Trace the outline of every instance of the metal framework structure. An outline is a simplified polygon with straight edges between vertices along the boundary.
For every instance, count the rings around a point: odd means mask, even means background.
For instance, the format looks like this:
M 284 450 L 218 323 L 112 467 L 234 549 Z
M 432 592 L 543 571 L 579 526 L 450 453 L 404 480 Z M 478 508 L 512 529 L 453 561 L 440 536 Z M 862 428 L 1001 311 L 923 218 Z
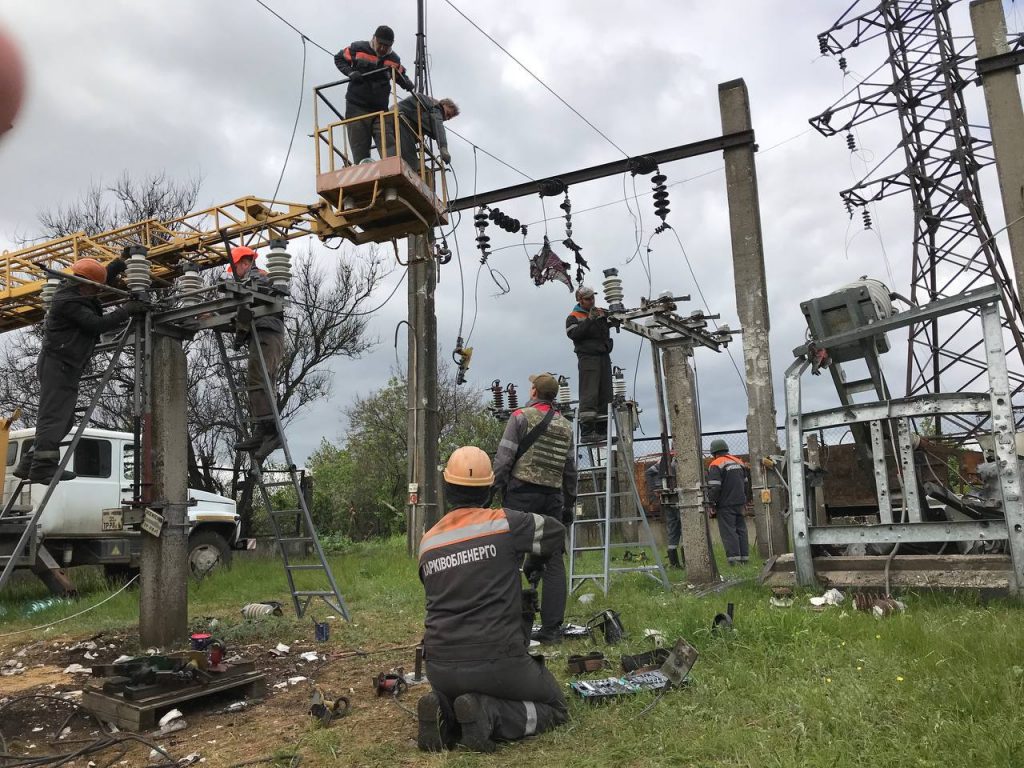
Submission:
M 924 304 L 993 282 L 997 288 L 1002 320 L 1017 365 L 1024 359 L 1021 305 L 982 205 L 978 171 L 993 161 L 987 129 L 969 124 L 963 91 L 974 81 L 960 72 L 974 55 L 972 39 L 954 36 L 948 13 L 955 0 L 882 0 L 860 15 L 853 15 L 857 0 L 831 28 L 818 36 L 821 54 L 839 56 L 839 67 L 846 72 L 845 52 L 879 38 L 885 40 L 887 56 L 883 63 L 832 106 L 809 121 L 825 137 L 846 132 L 851 149 L 854 145 L 853 128 L 878 118 L 896 114 L 901 132 L 900 144 L 860 182 L 840 193 L 849 212 L 895 194 L 910 192 L 913 201 L 914 231 L 911 302 Z M 937 317 L 910 326 L 906 395 L 968 390 L 987 375 L 981 336 L 966 331 L 980 311 L 976 307 L 961 315 Z M 970 431 L 979 423 L 976 418 L 958 414 L 948 419 Z M 1024 387 L 1024 375 L 1010 371 L 1011 393 L 1016 396 Z M 895 172 L 888 172 L 888 160 L 902 148 L 905 165 Z

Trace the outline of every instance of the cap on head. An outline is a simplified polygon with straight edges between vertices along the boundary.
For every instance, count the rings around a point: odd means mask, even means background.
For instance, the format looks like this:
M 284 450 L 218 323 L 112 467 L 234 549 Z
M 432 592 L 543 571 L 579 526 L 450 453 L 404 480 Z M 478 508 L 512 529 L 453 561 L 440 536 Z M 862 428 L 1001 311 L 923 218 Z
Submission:
M 558 382 L 555 377 L 548 373 L 533 374 L 529 376 L 529 380 L 536 390 L 538 398 L 542 400 L 552 400 L 557 396 L 558 390 Z
M 710 443 L 710 450 L 712 454 L 720 452 L 728 452 L 729 448 L 725 440 L 717 438 Z
M 231 253 L 231 259 L 232 265 L 236 265 L 242 260 L 249 257 L 255 261 L 257 254 L 253 249 L 245 246 L 233 247 Z
M 107 278 L 107 271 L 105 267 L 95 259 L 91 258 L 83 258 L 74 262 L 71 269 L 72 273 L 80 277 L 99 283 L 105 283 Z
M 393 44 L 395 36 L 392 28 L 386 25 L 379 25 L 374 34 L 374 36 L 378 42 L 389 45 Z
M 595 290 L 591 286 L 581 285 L 576 292 L 576 298 L 587 298 L 595 296 L 596 294 Z
M 455 450 L 450 456 L 443 473 L 444 480 L 453 485 L 471 487 L 484 487 L 492 485 L 494 481 L 494 476 L 490 459 L 484 451 L 475 446 L 464 446 Z

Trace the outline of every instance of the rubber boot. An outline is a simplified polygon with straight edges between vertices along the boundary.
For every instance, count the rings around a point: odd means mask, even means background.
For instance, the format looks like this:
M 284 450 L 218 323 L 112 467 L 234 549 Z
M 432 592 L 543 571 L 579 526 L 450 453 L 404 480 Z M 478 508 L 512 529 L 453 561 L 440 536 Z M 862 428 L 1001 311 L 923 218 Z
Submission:
M 496 749 L 496 743 L 492 740 L 493 724 L 491 717 L 486 708 L 477 695 L 473 694 L 465 694 L 456 698 L 454 705 L 455 713 L 462 730 L 461 743 L 471 750 L 487 753 L 493 753 Z
M 682 567 L 679 558 L 678 551 L 675 547 L 671 547 L 668 551 L 668 559 L 670 567 L 678 569 Z
M 28 479 L 31 469 L 33 458 L 33 451 L 29 450 L 24 452 L 19 462 L 12 473 L 14 477 L 24 480 Z
M 420 698 L 417 704 L 418 734 L 417 741 L 418 748 L 422 751 L 437 752 L 454 748 L 458 739 L 458 727 L 450 703 L 445 706 L 441 696 L 432 690 Z
M 256 448 L 255 453 L 258 460 L 262 462 L 272 453 L 276 450 L 282 447 L 282 441 L 280 436 L 276 429 L 271 428 L 265 432 L 260 445 Z
M 58 451 L 48 451 L 38 452 L 34 453 L 28 479 L 35 484 L 49 485 L 58 468 L 60 455 Z M 75 479 L 76 474 L 66 470 L 61 475 L 59 481 L 61 482 Z

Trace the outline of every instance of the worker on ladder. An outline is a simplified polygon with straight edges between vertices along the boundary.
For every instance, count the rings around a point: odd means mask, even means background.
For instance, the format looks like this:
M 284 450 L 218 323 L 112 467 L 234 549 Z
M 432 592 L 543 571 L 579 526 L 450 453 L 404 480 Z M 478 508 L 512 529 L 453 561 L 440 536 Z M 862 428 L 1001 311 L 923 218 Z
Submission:
M 418 573 L 425 589 L 426 607 L 423 653 L 432 691 L 418 700 L 418 746 L 427 752 L 451 749 L 459 742 L 476 751 L 493 752 L 497 742 L 516 740 L 543 732 L 567 721 L 567 705 L 560 684 L 543 665 L 543 657 L 530 657 L 522 620 L 522 583 L 518 568 L 523 556 L 560 558 L 566 528 L 549 516 L 508 509 L 485 508 L 495 477 L 487 454 L 475 446 L 465 446 L 452 453 L 443 473 L 447 514 L 421 538 Z
M 581 437 L 591 436 L 606 419 L 608 405 L 613 401 L 612 372 L 610 353 L 613 347 L 607 310 L 596 306 L 596 294 L 592 287 L 581 285 L 576 292 L 577 303 L 566 319 L 566 334 L 573 342 L 578 361 L 579 385 L 579 398 L 578 415 Z
M 257 458 L 261 461 L 283 445 L 273 413 L 271 398 L 276 396 L 276 392 L 267 390 L 260 361 L 260 350 L 266 366 L 267 375 L 271 384 L 275 383 L 284 352 L 284 338 L 285 328 L 283 314 L 261 316 L 252 321 L 259 339 L 258 345 L 252 343 L 251 333 L 242 330 L 236 338 L 235 347 L 248 344 L 248 358 L 246 382 L 250 412 L 254 427 L 249 438 L 236 444 L 236 449 L 240 451 L 255 451 Z M 248 247 L 241 246 L 232 248 L 228 279 L 247 284 L 250 288 L 267 293 L 278 294 L 266 272 L 255 267 L 257 252 Z
M 554 404 L 558 391 L 558 381 L 550 373 L 530 375 L 530 399 L 526 406 L 513 412 L 507 424 L 495 457 L 495 491 L 502 494 L 502 504 L 506 508 L 542 514 L 566 525 L 572 522 L 577 490 L 577 476 L 571 424 L 558 411 Z M 561 641 L 567 593 L 567 580 L 562 548 L 558 553 L 542 562 L 529 557 L 523 569 L 529 579 L 540 571 L 543 584 L 541 611 L 541 627 L 532 637 L 541 643 L 556 644 Z
M 82 258 L 71 266 L 72 275 L 83 280 L 66 278 L 55 293 L 45 318 L 42 344 L 37 363 L 37 373 L 40 389 L 34 444 L 31 451 L 25 453 L 13 473 L 18 478 L 49 485 L 59 465 L 61 442 L 72 428 L 81 378 L 100 336 L 123 325 L 130 316 L 146 311 L 142 301 L 132 300 L 105 315 L 97 297 L 103 290 L 103 286 L 114 282 L 127 266 L 124 260 L 116 259 L 107 267 L 93 258 Z M 63 471 L 60 481 L 74 479 L 74 472 Z

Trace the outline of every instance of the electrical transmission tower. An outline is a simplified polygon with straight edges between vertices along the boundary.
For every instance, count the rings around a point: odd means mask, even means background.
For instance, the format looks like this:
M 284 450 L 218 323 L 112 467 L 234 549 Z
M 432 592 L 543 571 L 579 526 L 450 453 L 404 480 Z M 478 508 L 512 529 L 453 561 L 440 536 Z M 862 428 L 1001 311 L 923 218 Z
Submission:
M 1001 293 L 1000 311 L 1007 332 L 1012 394 L 1018 395 L 1024 387 L 1021 364 L 1024 360 L 1024 337 L 1020 302 L 985 214 L 978 177 L 979 170 L 994 161 L 988 128 L 969 124 L 964 92 L 973 82 L 973 38 L 953 35 L 948 11 L 958 0 L 883 0 L 856 16 L 857 0 L 829 30 L 818 35 L 821 54 L 837 56 L 842 72 L 847 72 L 846 52 L 877 39 L 885 39 L 887 59 L 836 103 L 809 121 L 825 137 L 845 132 L 851 152 L 855 147 L 854 127 L 896 113 L 902 134 L 900 144 L 856 185 L 840 193 L 849 214 L 861 207 L 866 227 L 870 227 L 869 203 L 907 191 L 913 199 L 914 227 L 911 302 L 922 304 L 995 282 Z M 910 327 L 906 395 L 970 390 L 987 373 L 981 338 L 969 333 L 976 310 L 969 315 L 961 313 Z M 891 174 L 889 161 L 902 148 L 905 165 Z M 971 431 L 977 424 L 948 418 Z

